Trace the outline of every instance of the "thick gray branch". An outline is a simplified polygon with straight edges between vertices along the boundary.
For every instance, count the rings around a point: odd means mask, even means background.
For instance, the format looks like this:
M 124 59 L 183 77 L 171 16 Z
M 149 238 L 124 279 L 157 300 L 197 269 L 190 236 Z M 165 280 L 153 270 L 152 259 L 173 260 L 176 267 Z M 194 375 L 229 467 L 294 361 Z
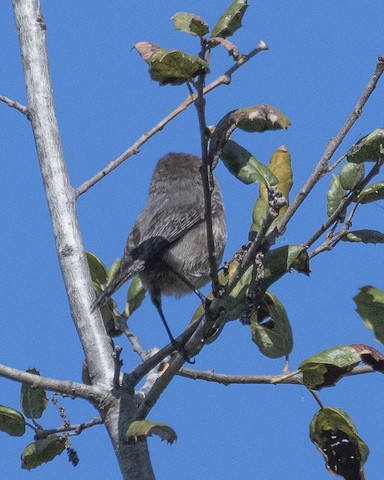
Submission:
M 13 0 L 15 19 L 18 33 L 27 90 L 29 115 L 32 127 L 55 238 L 56 246 L 72 314 L 86 357 L 91 380 L 93 384 L 111 391 L 114 372 L 113 353 L 111 342 L 105 331 L 99 310 L 92 312 L 91 305 L 95 298 L 77 217 L 75 193 L 69 181 L 55 113 L 46 44 L 46 28 L 38 0 Z M 127 429 L 137 402 L 132 391 L 117 389 L 105 395 L 104 401 L 98 401 L 97 406 L 111 439 L 124 479 L 146 479 L 150 480 L 154 478 L 147 447 L 145 442 L 138 445 L 127 445 L 125 441 Z
M 14 0 L 13 4 L 20 45 L 28 97 L 29 115 L 31 122 L 55 238 L 56 246 L 73 317 L 86 357 L 91 377 L 94 383 L 100 383 L 106 386 L 113 380 L 113 364 L 111 344 L 106 334 L 101 317 L 98 312 L 91 314 L 90 309 L 94 296 L 91 280 L 78 223 L 74 191 L 70 183 L 67 171 L 56 117 L 48 62 L 46 40 L 46 29 L 38 0 Z

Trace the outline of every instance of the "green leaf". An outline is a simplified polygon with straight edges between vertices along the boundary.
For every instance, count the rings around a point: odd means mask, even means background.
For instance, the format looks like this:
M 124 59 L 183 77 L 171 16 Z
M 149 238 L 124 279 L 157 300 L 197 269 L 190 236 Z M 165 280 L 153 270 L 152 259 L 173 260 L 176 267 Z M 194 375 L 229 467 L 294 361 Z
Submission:
M 370 243 L 375 244 L 380 243 L 384 243 L 384 234 L 378 231 L 374 230 L 369 230 L 363 229 L 365 230 L 360 230 L 350 231 L 347 235 L 342 238 L 342 241 L 351 242 L 362 242 L 368 244 Z
M 293 174 L 291 166 L 291 156 L 286 146 L 282 144 L 272 155 L 268 167 L 278 180 L 276 185 L 278 192 L 285 198 L 286 203 L 280 210 L 278 216 L 274 219 L 267 232 L 267 234 L 272 231 L 282 218 L 289 205 L 289 194 L 293 184 Z M 256 202 L 252 214 L 252 225 L 250 231 L 249 238 L 253 239 L 262 226 L 265 218 L 269 209 L 269 193 L 267 187 L 261 184 L 259 191 L 259 197 Z
M 225 144 L 222 150 L 221 158 L 229 171 L 237 178 L 245 184 L 257 183 L 258 182 L 267 184 L 269 187 L 277 184 L 278 180 L 268 167 L 259 161 L 248 151 L 232 140 L 230 139 Z
M 347 161 L 355 163 L 361 163 L 367 161 L 372 161 L 377 162 L 380 157 L 380 145 L 384 144 L 384 128 L 374 130 L 371 134 L 370 134 L 360 139 L 347 153 Z
M 366 327 L 370 329 L 374 333 L 376 340 L 383 344 L 384 344 L 384 291 L 372 286 L 366 286 L 360 289 L 360 293 L 353 298 L 356 304 L 356 309 L 363 321 Z
M 339 178 L 341 186 L 345 190 L 353 190 L 359 182 L 363 180 L 365 173 L 364 163 L 358 164 L 351 163 L 347 162 L 343 166 L 339 174 Z
M 130 285 L 128 292 L 127 302 L 126 306 L 125 311 L 126 316 L 128 317 L 132 315 L 134 311 L 138 309 L 142 303 L 144 299 L 146 294 L 146 290 L 142 282 L 138 276 L 134 276 Z
M 360 363 L 361 359 L 360 355 L 353 346 L 348 345 L 344 346 L 340 346 L 325 350 L 320 353 L 310 357 L 304 360 L 299 367 L 303 374 L 303 382 L 308 388 L 316 390 L 329 386 L 333 386 L 339 380 Z
M 50 461 L 62 453 L 65 449 L 65 443 L 63 439 L 54 434 L 52 434 L 45 438 L 36 441 L 28 445 L 24 450 L 21 457 L 22 461 L 21 468 L 30 470 Z
M 193 14 L 185 12 L 178 12 L 170 19 L 173 20 L 175 28 L 186 33 L 197 36 L 202 37 L 209 32 L 209 28 L 207 22 L 202 18 Z
M 21 404 L 24 415 L 28 418 L 32 419 L 36 419 L 40 418 L 47 407 L 49 403 L 46 392 L 43 388 L 39 387 L 35 387 L 26 383 L 22 383 L 21 392 Z M 28 369 L 27 372 L 38 376 L 41 374 L 35 369 Z
M 251 324 L 250 326 L 253 340 L 259 348 L 261 353 L 270 358 L 279 358 L 283 356 L 287 357 L 291 353 L 293 346 L 293 341 L 292 332 L 287 313 L 284 307 L 278 299 L 270 292 L 267 291 L 258 309 L 251 317 Z
M 208 71 L 208 65 L 206 61 L 196 56 L 190 55 L 179 50 L 167 50 L 160 47 L 159 45 L 148 42 L 138 42 L 134 47 L 149 65 L 149 72 L 152 79 L 159 82 L 161 86 L 167 84 L 179 85 L 191 81 L 195 76 Z
M 92 281 L 98 285 L 105 285 L 107 282 L 107 269 L 105 265 L 97 256 L 90 252 L 86 252 L 86 254 L 91 274 Z
M 300 245 L 287 245 L 267 252 L 264 259 L 264 277 L 258 281 L 257 290 L 258 293 L 257 298 L 253 298 L 254 305 L 261 301 L 268 288 L 286 273 L 294 269 L 302 273 L 309 274 L 309 263 L 307 251 Z M 241 278 L 230 294 L 223 311 L 219 318 L 218 324 L 240 318 L 247 308 L 248 290 L 252 287 L 253 269 L 252 264 L 246 271 Z M 219 276 L 219 280 L 222 285 L 226 284 L 236 271 L 239 265 L 237 252 L 229 264 L 230 275 L 226 275 L 223 271 Z
M 7 407 L 0 405 L 0 430 L 7 433 L 12 436 L 22 436 L 25 432 L 25 420 L 23 415 L 19 412 L 13 408 Z
M 247 132 L 262 132 L 271 130 L 286 129 L 292 124 L 286 115 L 275 107 L 265 104 L 261 104 L 255 106 L 238 109 L 234 112 L 234 116 L 238 128 Z
M 159 436 L 162 441 L 167 441 L 167 443 L 172 444 L 177 439 L 177 435 L 175 431 L 170 427 L 164 423 L 159 422 L 155 422 L 147 420 L 143 420 L 139 421 L 135 421 L 130 424 L 127 433 L 127 438 L 129 443 L 135 443 L 139 441 L 143 440 L 150 436 L 155 435 Z
M 111 283 L 119 272 L 120 272 L 120 267 L 122 259 L 118 257 L 109 269 L 107 273 L 107 284 Z
M 357 198 L 357 202 L 363 204 L 371 203 L 380 200 L 384 199 L 384 181 L 380 182 L 377 182 L 367 186 L 361 191 Z
M 332 216 L 339 206 L 341 202 L 345 197 L 346 193 L 341 185 L 339 177 L 334 174 L 328 191 L 327 192 L 327 214 L 329 217 Z M 345 213 L 342 216 L 341 214 L 338 220 L 343 221 L 345 217 Z
M 237 30 L 242 26 L 241 22 L 247 8 L 247 0 L 235 0 L 227 9 L 220 18 L 212 30 L 211 37 L 218 37 L 225 38 L 232 35 Z
M 332 407 L 325 407 L 318 411 L 312 420 L 310 426 L 310 436 L 311 440 L 316 446 L 323 456 L 326 462 L 327 469 L 333 474 L 341 476 L 346 479 L 361 480 L 365 479 L 363 467 L 369 455 L 369 449 L 365 443 L 358 434 L 356 427 L 347 413 L 343 409 Z

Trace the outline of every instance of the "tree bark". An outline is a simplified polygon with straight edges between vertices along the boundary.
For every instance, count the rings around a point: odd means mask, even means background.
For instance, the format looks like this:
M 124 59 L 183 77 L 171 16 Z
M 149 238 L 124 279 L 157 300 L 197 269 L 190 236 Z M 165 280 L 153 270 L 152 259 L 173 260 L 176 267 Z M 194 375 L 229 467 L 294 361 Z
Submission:
M 122 388 L 112 390 L 114 367 L 111 342 L 105 331 L 104 325 L 99 311 L 91 312 L 91 305 L 94 299 L 94 293 L 77 217 L 75 192 L 71 185 L 68 175 L 56 117 L 49 68 L 46 40 L 46 28 L 40 6 L 39 0 L 13 0 L 13 5 L 21 52 L 27 91 L 29 118 L 31 122 L 51 219 L 60 264 L 69 300 L 71 312 L 85 354 L 92 383 L 105 389 L 106 397 L 102 404 L 95 405 L 99 410 L 112 442 L 124 479 L 146 479 L 150 480 L 154 478 L 146 442 L 135 445 L 128 445 L 125 441 L 127 428 L 135 410 L 137 402 L 133 392 Z

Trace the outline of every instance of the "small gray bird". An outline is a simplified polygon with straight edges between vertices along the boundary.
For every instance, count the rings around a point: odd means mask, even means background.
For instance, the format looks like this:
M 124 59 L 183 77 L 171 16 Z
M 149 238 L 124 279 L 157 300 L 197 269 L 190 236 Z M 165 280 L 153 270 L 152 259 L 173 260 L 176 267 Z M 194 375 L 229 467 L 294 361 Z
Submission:
M 203 185 L 200 170 L 202 159 L 194 155 L 179 153 L 170 153 L 159 160 L 152 177 L 147 204 L 139 215 L 129 235 L 120 267 L 120 271 L 97 299 L 94 306 L 100 306 L 129 279 L 137 274 L 141 279 L 161 317 L 171 341 L 175 342 L 163 315 L 161 298 L 162 294 L 180 296 L 198 289 L 210 280 L 210 271 L 207 244 Z M 220 188 L 214 176 L 211 206 L 216 264 L 221 263 L 227 238 L 224 208 Z

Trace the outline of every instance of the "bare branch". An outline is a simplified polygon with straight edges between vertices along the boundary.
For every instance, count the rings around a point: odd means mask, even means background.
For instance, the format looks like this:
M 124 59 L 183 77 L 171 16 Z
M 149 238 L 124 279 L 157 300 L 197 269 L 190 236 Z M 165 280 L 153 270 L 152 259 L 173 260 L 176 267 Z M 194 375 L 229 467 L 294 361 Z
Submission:
M 79 435 L 84 430 L 103 423 L 103 421 L 100 417 L 96 417 L 90 421 L 79 424 L 74 425 L 70 424 L 68 425 L 66 424 L 54 429 L 45 429 L 36 431 L 36 435 L 37 439 L 45 438 L 50 435 L 53 434 L 69 432 L 74 432 L 73 435 Z
M 13 108 L 17 110 L 23 114 L 28 118 L 29 118 L 29 109 L 25 106 L 16 101 L 13 100 L 5 96 L 0 95 L 0 102 L 2 102 L 9 106 L 9 107 Z
M 98 173 L 78 187 L 75 192 L 77 198 L 88 190 L 103 178 L 110 173 L 131 156 L 138 153 L 141 146 L 145 144 L 149 139 L 164 128 L 168 123 L 195 102 L 196 95 L 189 96 L 177 107 L 171 112 L 167 116 L 151 129 L 145 133 L 124 152 L 119 157 L 112 161 Z M 246 55 L 242 55 L 238 61 L 226 72 L 203 89 L 205 95 L 221 85 L 225 85 L 230 83 L 232 74 L 246 63 L 257 54 L 262 51 L 268 49 L 267 45 L 261 40 L 256 48 Z
M 122 348 L 121 346 L 115 346 L 113 354 L 114 364 L 115 365 L 113 381 L 113 385 L 116 389 L 120 387 L 120 378 L 121 368 L 123 364 L 123 362 L 120 357 L 121 356 Z
M 330 160 L 342 142 L 349 131 L 357 120 L 361 115 L 364 107 L 374 90 L 384 70 L 384 57 L 379 57 L 375 70 L 359 99 L 354 109 L 337 135 L 330 140 L 324 153 L 314 170 L 299 192 L 294 200 L 290 205 L 274 231 L 269 235 L 271 244 L 284 232 L 288 223 L 294 214 L 309 194 L 314 187 L 328 171 L 328 165 Z
M 19 382 L 23 382 L 36 387 L 40 387 L 47 390 L 61 393 L 73 397 L 80 397 L 94 402 L 105 397 L 106 391 L 100 387 L 91 386 L 70 381 L 59 380 L 30 373 L 0 364 L 0 376 Z
M 177 373 L 177 375 L 194 380 L 200 380 L 222 384 L 226 386 L 234 384 L 283 384 L 302 385 L 302 374 L 297 372 L 294 376 L 289 376 L 285 374 L 281 375 L 243 375 L 223 374 L 212 371 L 205 371 L 182 368 Z M 351 376 L 375 372 L 369 365 L 355 367 L 351 372 L 346 374 L 346 376 Z

